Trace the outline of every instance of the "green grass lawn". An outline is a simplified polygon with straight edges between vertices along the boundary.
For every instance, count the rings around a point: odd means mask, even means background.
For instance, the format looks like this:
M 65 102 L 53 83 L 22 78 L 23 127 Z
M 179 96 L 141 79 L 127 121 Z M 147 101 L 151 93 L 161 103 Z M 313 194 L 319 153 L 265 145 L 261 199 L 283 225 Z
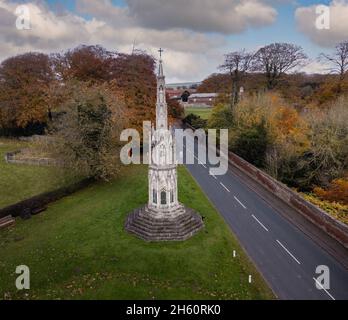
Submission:
M 206 229 L 187 241 L 178 243 L 146 243 L 125 232 L 123 227 L 126 216 L 131 210 L 144 204 L 147 199 L 147 168 L 143 166 L 125 168 L 118 180 L 111 183 L 96 184 L 50 205 L 47 211 L 27 221 L 17 219 L 16 226 L 10 229 L 0 230 L 0 299 L 6 296 L 15 299 L 202 299 L 266 299 L 274 297 L 242 250 L 224 222 L 184 167 L 179 168 L 180 201 L 200 212 L 205 218 Z M 25 293 L 17 291 L 15 287 L 15 267 L 22 264 L 27 265 L 31 272 L 31 289 Z M 253 276 L 252 284 L 247 283 L 249 274 Z M 231 257 L 234 249 L 239 253 L 236 258 Z
M 191 113 L 199 116 L 203 119 L 207 120 L 209 118 L 212 111 L 212 109 L 210 108 L 204 108 L 196 107 L 198 108 L 190 107 L 185 109 L 185 114 L 186 116 Z
M 47 191 L 51 191 L 63 186 L 76 182 L 77 178 L 68 174 L 61 169 L 49 167 L 28 166 L 26 165 L 6 164 L 4 157 L 6 152 L 14 151 L 27 146 L 27 143 L 16 140 L 4 139 L 0 139 L 0 208 L 2 208 Z

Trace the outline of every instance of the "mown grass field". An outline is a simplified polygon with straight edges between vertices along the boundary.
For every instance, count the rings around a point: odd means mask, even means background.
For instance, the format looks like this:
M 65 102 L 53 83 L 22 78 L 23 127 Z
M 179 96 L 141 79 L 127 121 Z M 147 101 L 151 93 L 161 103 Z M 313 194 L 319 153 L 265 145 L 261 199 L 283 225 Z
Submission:
M 27 221 L 17 219 L 16 226 L 10 229 L 0 230 L 0 299 L 4 297 L 14 299 L 271 299 L 273 295 L 246 256 L 227 226 L 184 167 L 179 168 L 180 201 L 200 212 L 205 218 L 206 228 L 190 240 L 178 243 L 146 243 L 125 232 L 123 227 L 126 216 L 131 210 L 144 204 L 147 199 L 147 166 L 126 167 L 118 180 L 111 183 L 98 183 L 50 205 L 47 211 Z M 16 266 L 25 264 L 31 269 L 31 289 L 24 292 L 15 289 Z M 252 275 L 252 284 L 248 283 L 248 275 Z M 233 258 L 232 251 L 237 250 L 237 257 Z
M 29 144 L 18 140 L 0 139 L 0 209 L 44 192 L 54 190 L 60 187 L 65 186 L 77 181 L 77 178 L 61 169 L 49 167 L 43 167 L 23 165 L 9 164 L 6 163 L 4 158 L 6 152 L 11 152 L 25 147 Z
M 185 109 L 185 113 L 186 117 L 187 115 L 192 113 L 193 114 L 200 116 L 201 118 L 206 120 L 209 119 L 210 115 L 212 111 L 212 109 L 210 108 L 204 108 L 196 107 L 198 108 L 190 107 Z

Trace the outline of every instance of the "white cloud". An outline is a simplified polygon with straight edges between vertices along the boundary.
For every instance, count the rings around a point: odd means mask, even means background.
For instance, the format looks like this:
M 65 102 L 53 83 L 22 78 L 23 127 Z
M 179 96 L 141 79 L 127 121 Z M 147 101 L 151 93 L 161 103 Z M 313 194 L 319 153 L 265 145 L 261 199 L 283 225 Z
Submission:
M 177 0 L 126 0 L 129 7 L 129 15 L 139 22 L 143 26 L 160 30 L 174 28 L 183 28 L 200 32 L 215 32 L 227 34 L 234 33 L 238 33 L 250 27 L 255 27 L 268 25 L 274 22 L 277 15 L 276 10 L 264 1 L 256 0 Z
M 25 3 L 29 8 L 31 26 L 31 30 L 17 30 L 15 26 L 16 19 L 15 10 L 18 4 L 10 0 L 0 0 L 0 61 L 10 56 L 30 51 L 39 51 L 48 53 L 59 52 L 76 46 L 80 44 L 99 44 L 110 50 L 114 50 L 130 53 L 135 40 L 137 48 L 145 50 L 157 57 L 157 47 L 164 47 L 166 51 L 167 77 L 169 81 L 190 80 L 200 80 L 216 70 L 222 56 L 221 50 L 226 44 L 226 37 L 223 33 L 240 32 L 249 27 L 261 26 L 272 23 L 276 16 L 276 12 L 266 1 L 256 0 L 177 0 L 173 1 L 165 0 L 126 0 L 128 6 L 122 7 L 114 6 L 110 0 L 76 0 L 77 13 L 67 11 L 59 13 L 54 12 L 43 0 L 30 0 Z M 90 18 L 85 18 L 87 14 Z
M 35 51 L 44 51 L 55 50 L 59 51 L 67 46 L 75 45 L 82 41 L 88 41 L 90 35 L 86 27 L 89 23 L 80 17 L 69 13 L 59 16 L 50 11 L 44 4 L 40 2 L 34 3 L 34 2 L 26 4 L 29 10 L 30 16 L 30 30 L 18 30 L 16 27 L 17 16 L 15 14 L 17 4 L 2 0 L 0 2 L 0 39 L 3 45 L 12 46 L 16 50 L 12 54 L 22 53 L 29 48 Z M 4 58 L 4 52 L 1 48 L 0 56 Z
M 114 25 L 136 25 L 147 28 L 159 30 L 165 30 L 174 28 L 185 29 L 198 32 L 213 32 L 226 34 L 233 33 L 238 33 L 250 27 L 257 27 L 271 24 L 276 20 L 277 12 L 267 1 L 261 0 L 169 0 L 126 0 L 128 6 L 122 8 L 113 6 L 110 0 L 94 1 L 96 0 L 77 0 L 77 9 L 82 13 L 87 13 L 107 21 Z
M 329 29 L 318 29 L 316 26 L 316 21 L 318 17 L 316 10 L 317 5 L 314 5 L 306 7 L 301 7 L 296 10 L 295 16 L 298 27 L 298 29 L 311 39 L 315 43 L 324 47 L 331 47 L 340 42 L 348 40 L 348 0 L 334 0 L 329 4 L 330 14 L 330 24 Z

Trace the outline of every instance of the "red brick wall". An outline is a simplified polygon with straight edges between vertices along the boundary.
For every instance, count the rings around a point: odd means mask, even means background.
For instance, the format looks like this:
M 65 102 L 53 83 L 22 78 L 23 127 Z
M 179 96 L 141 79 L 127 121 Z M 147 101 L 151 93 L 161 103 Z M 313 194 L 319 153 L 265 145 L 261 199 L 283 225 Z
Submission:
M 324 211 L 307 201 L 298 194 L 286 186 L 265 173 L 233 153 L 229 153 L 229 159 L 231 163 L 256 181 L 265 187 L 275 195 L 290 205 L 299 212 L 307 219 L 330 235 L 348 249 L 348 226 L 334 218 Z

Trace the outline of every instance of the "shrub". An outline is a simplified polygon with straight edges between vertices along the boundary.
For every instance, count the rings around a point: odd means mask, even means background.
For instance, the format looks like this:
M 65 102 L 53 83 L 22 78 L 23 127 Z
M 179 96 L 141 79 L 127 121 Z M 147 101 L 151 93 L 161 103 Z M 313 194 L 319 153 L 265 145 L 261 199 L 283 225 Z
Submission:
M 348 224 L 348 205 L 344 205 L 336 202 L 331 202 L 323 200 L 320 199 L 313 194 L 306 194 L 302 193 L 301 195 L 308 201 L 330 214 L 330 215 L 344 223 Z
M 185 117 L 183 121 L 188 124 L 192 126 L 193 128 L 198 129 L 206 127 L 207 123 L 207 121 L 203 119 L 199 116 L 191 113 Z
M 116 97 L 109 92 L 105 87 L 85 87 L 81 84 L 78 92 L 67 107 L 67 112 L 60 119 L 53 130 L 55 141 L 52 145 L 54 154 L 79 174 L 91 178 L 107 180 L 116 176 L 118 172 L 120 165 L 119 155 L 121 146 L 119 140 L 121 130 L 123 127 L 123 119 L 121 111 L 121 106 Z
M 346 179 L 335 179 L 331 184 L 329 188 L 325 190 L 322 188 L 318 187 L 314 188 L 314 192 L 319 198 L 332 202 L 339 202 L 348 205 L 348 180 Z
M 269 144 L 269 137 L 266 126 L 263 120 L 259 125 L 245 130 L 240 133 L 233 147 L 232 151 L 246 160 L 251 163 L 259 167 L 264 167 L 265 163 L 266 152 Z
M 218 128 L 223 129 L 231 128 L 232 127 L 234 123 L 233 119 L 233 113 L 230 106 L 222 104 L 218 104 L 213 108 L 212 113 L 208 121 L 208 124 L 209 128 L 216 129 Z

